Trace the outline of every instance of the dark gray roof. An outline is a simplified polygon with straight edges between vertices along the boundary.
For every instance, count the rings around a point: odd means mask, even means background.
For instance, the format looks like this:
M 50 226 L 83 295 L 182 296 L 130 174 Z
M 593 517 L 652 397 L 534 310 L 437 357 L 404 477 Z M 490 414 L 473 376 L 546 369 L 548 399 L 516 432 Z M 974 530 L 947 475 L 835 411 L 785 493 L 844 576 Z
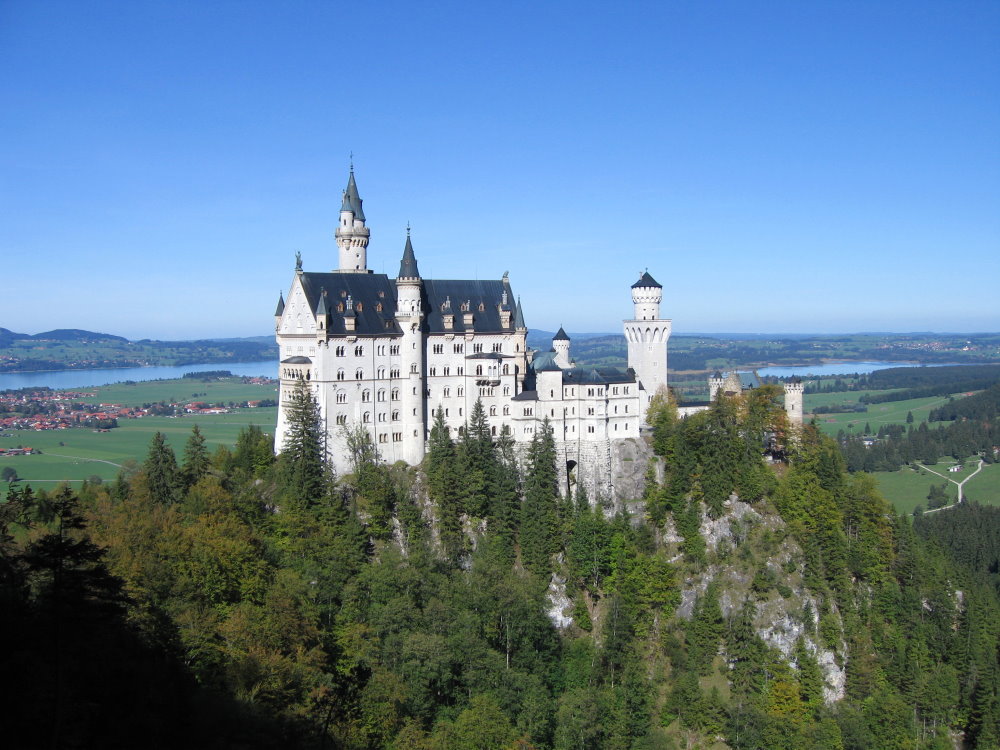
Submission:
M 385 274 L 341 273 L 322 273 L 304 272 L 299 277 L 311 309 L 317 310 L 321 290 L 325 288 L 328 294 L 326 304 L 330 320 L 328 330 L 331 335 L 345 334 L 344 318 L 347 313 L 346 307 L 347 297 L 351 298 L 355 324 L 354 335 L 371 336 L 400 335 L 401 331 L 395 321 L 396 305 L 396 292 L 394 283 Z M 344 305 L 344 311 L 338 311 L 337 305 Z
M 317 316 L 324 316 L 328 314 L 328 311 L 326 303 L 326 299 L 327 295 L 325 290 L 321 290 L 315 312 Z
M 738 372 L 738 374 L 742 389 L 751 389 L 760 387 L 760 382 L 756 372 Z
M 561 369 L 555 362 L 555 352 L 551 350 L 544 352 L 536 352 L 532 360 L 531 369 L 537 372 L 557 370 Z
M 634 370 L 612 367 L 579 367 L 563 371 L 563 384 L 598 384 L 631 383 L 636 381 Z
M 511 399 L 514 401 L 533 401 L 537 400 L 537 391 L 533 390 L 526 390 L 519 393 Z
M 311 364 L 312 360 L 308 357 L 299 355 L 291 357 L 281 360 L 281 364 Z
M 355 218 L 364 221 L 365 217 L 362 208 L 362 200 L 359 195 L 352 166 L 350 173 L 348 184 L 344 194 L 344 199 L 341 210 L 351 210 L 354 214 Z
M 562 340 L 569 341 L 570 337 L 567 335 L 562 326 L 561 325 L 558 331 L 553 338 L 553 341 Z
M 655 281 L 648 271 L 644 271 L 644 272 L 636 283 L 633 284 L 631 288 L 635 289 L 636 288 L 649 287 L 662 288 L 662 285 Z
M 500 332 L 511 331 L 512 327 L 504 328 L 501 324 L 499 308 L 502 301 L 505 284 L 500 280 L 433 280 L 423 279 L 424 308 L 428 331 L 433 334 L 465 331 L 463 304 L 469 302 L 469 311 L 474 315 L 472 328 L 477 332 Z M 454 317 L 453 329 L 444 328 L 442 308 L 446 301 L 450 302 L 450 312 Z
M 722 379 L 722 373 L 718 370 L 717 370 L 713 373 L 712 378 L 715 379 Z
M 400 278 L 419 278 L 419 273 L 409 233 L 407 229 L 407 236 L 398 276 Z
M 279 300 L 276 307 L 275 314 L 276 317 L 282 315 L 284 310 L 285 305 L 283 297 L 283 293 L 279 292 Z
M 514 328 L 526 328 L 524 320 L 522 307 L 520 301 L 519 296 L 515 307 L 514 320 Z

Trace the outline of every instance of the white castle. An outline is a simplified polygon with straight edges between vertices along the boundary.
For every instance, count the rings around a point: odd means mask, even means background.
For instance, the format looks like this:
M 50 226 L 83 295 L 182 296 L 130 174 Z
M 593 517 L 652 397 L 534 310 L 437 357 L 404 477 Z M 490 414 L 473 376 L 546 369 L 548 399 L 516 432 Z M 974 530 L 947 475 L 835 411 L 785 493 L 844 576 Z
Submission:
M 477 398 L 481 400 L 494 435 L 506 425 L 517 443 L 529 442 L 546 418 L 552 427 L 567 481 L 579 466 L 587 466 L 590 489 L 613 494 L 616 446 L 639 437 L 651 397 L 667 383 L 667 347 L 672 321 L 660 317 L 662 287 L 646 271 L 632 287 L 633 319 L 623 321 L 628 347 L 628 368 L 576 367 L 570 356 L 570 339 L 560 327 L 549 352 L 529 351 L 523 312 L 506 273 L 499 280 L 434 280 L 422 278 L 408 231 L 396 279 L 371 272 L 366 265 L 369 236 L 352 166 L 335 234 L 340 266 L 331 272 L 305 272 L 299 259 L 287 298 L 280 296 L 274 319 L 279 353 L 280 396 L 275 441 L 279 451 L 285 440 L 287 406 L 299 378 L 304 379 L 316 398 L 326 429 L 330 453 L 338 473 L 350 470 L 345 441 L 348 428 L 364 427 L 383 461 L 417 465 L 423 460 L 434 416 L 440 410 L 452 436 L 460 437 Z

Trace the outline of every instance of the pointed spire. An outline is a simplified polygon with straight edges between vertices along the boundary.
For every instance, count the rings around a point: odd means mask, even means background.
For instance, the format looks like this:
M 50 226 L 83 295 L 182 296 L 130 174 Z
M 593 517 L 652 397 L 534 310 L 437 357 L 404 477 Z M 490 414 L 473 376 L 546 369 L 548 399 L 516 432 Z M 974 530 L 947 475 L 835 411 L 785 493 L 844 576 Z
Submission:
M 283 297 L 283 293 L 279 290 L 279 300 L 277 304 L 275 312 L 275 316 L 277 317 L 282 315 L 285 307 L 285 303 Z
M 324 287 L 321 291 L 318 303 L 316 309 L 316 317 L 328 315 L 328 309 L 326 303 L 326 297 L 327 295 Z
M 637 282 L 631 286 L 633 289 L 640 288 L 662 288 L 662 285 L 657 282 L 646 270 L 642 274 Z
M 514 324 L 515 329 L 524 329 L 528 327 L 525 325 L 520 297 L 518 298 L 515 309 Z
M 553 341 L 569 341 L 570 337 L 567 335 L 562 326 L 561 325 L 558 331 L 553 338 Z
M 355 179 L 352 162 L 348 183 L 344 193 L 344 199 L 341 210 L 349 210 L 353 213 L 356 220 L 365 221 L 365 217 L 362 208 L 362 200 L 359 195 Z
M 410 237 L 410 228 L 407 224 L 407 230 L 406 241 L 399 271 L 398 278 L 418 278 L 420 277 Z

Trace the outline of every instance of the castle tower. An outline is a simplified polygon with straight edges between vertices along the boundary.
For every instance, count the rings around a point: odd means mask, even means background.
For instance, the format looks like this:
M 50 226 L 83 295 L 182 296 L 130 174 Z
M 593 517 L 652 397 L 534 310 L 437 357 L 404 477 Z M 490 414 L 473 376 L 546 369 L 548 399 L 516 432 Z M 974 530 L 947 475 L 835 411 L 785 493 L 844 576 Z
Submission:
M 407 236 L 398 276 L 396 280 L 397 298 L 396 319 L 403 333 L 400 344 L 401 368 L 401 399 L 403 430 L 404 461 L 412 465 L 420 464 L 424 455 L 426 425 L 424 371 L 424 350 L 422 296 L 422 283 L 413 250 L 408 227 Z
M 526 339 L 528 330 L 524 318 L 522 305 L 519 296 L 515 305 L 513 324 L 519 344 L 519 350 L 518 355 L 515 361 L 515 370 L 517 374 L 517 381 L 516 390 L 519 394 L 523 389 L 527 371 L 527 363 L 528 365 Z
M 803 399 L 804 385 L 798 377 L 794 377 L 784 383 L 785 401 L 785 409 L 788 420 L 791 425 L 801 425 L 803 421 Z
M 275 331 L 278 331 L 285 307 L 285 301 L 284 303 L 283 293 L 279 291 L 279 300 L 276 307 L 275 314 Z
M 672 322 L 668 319 L 661 319 L 659 309 L 662 298 L 662 286 L 645 271 L 631 288 L 634 307 L 634 319 L 624 321 L 624 330 L 628 345 L 628 364 L 635 372 L 639 387 L 639 406 L 640 420 L 644 423 L 649 401 L 661 386 L 667 387 L 667 343 L 671 332 Z
M 722 373 L 717 369 L 708 380 L 709 390 L 709 400 L 714 401 L 719 391 L 723 389 L 724 379 Z
M 368 273 L 367 264 L 367 248 L 371 231 L 365 226 L 365 218 L 362 207 L 363 201 L 359 196 L 352 165 L 347 186 L 343 193 L 343 198 L 340 214 L 340 221 L 335 233 L 335 237 L 339 250 L 339 273 Z
M 553 338 L 552 343 L 555 354 L 555 363 L 562 369 L 569 369 L 571 365 L 569 356 L 570 338 L 566 333 L 561 325 L 558 331 Z

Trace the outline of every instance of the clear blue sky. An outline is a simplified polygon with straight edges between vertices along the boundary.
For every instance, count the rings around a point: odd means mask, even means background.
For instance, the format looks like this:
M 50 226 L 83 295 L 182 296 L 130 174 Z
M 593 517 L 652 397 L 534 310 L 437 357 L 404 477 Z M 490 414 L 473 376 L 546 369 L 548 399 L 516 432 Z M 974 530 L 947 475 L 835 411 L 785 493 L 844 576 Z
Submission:
M 645 267 L 664 285 L 663 313 L 679 332 L 997 331 L 1000 319 L 1000 2 L 471 2 L 63 2 L 0 0 L 0 253 L 3 267 L 0 326 L 27 333 L 72 326 L 140 338 L 266 335 L 279 289 L 288 289 L 298 249 L 308 270 L 330 270 L 338 262 L 333 236 L 351 150 L 372 236 L 368 266 L 395 276 L 409 220 L 421 272 L 427 277 L 496 278 L 508 270 L 532 328 L 614 332 L 631 312 L 629 287 Z

